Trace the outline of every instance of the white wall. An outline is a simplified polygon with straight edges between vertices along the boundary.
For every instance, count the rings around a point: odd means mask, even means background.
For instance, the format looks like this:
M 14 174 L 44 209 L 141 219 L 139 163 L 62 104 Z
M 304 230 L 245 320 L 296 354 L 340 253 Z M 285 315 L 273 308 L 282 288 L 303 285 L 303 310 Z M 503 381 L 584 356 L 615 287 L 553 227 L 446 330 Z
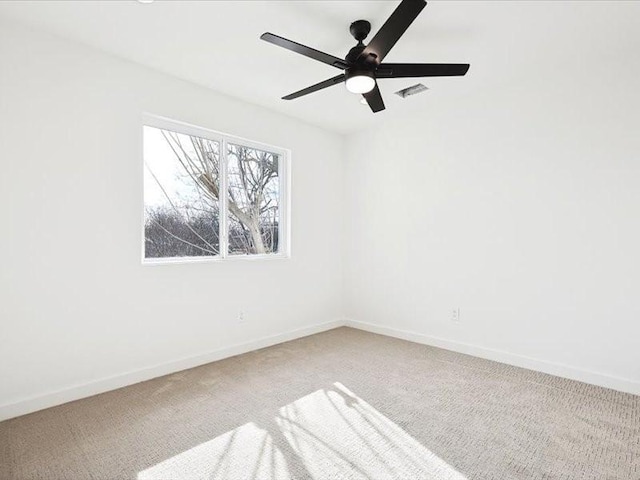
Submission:
M 11 408 L 10 404 L 94 381 L 210 352 L 234 345 L 300 329 L 295 336 L 314 330 L 315 325 L 336 320 L 341 314 L 342 271 L 339 254 L 341 204 L 339 195 L 327 195 L 327 184 L 335 192 L 341 192 L 342 138 L 293 120 L 55 37 L 0 24 L 0 202 L 2 266 L 0 272 L 0 412 L 7 416 L 119 385 L 115 380 Z M 286 260 L 247 261 L 146 267 L 141 266 L 142 202 L 141 112 L 153 113 L 292 150 L 292 259 Z M 126 377 L 130 381 L 167 371 L 157 367 L 150 372 Z M 236 320 L 240 309 L 246 311 L 246 323 L 240 326 Z M 179 362 L 168 369 L 189 366 L 190 362 Z M 214 359 L 207 355 L 194 362 Z
M 346 204 L 350 206 L 345 267 L 347 314 L 354 321 L 375 324 L 361 326 L 622 389 L 640 393 L 640 130 L 640 58 L 613 50 L 599 62 L 590 61 L 588 44 L 578 55 L 567 55 L 564 65 L 536 65 L 508 88 L 498 88 L 459 98 L 439 98 L 435 91 L 419 115 L 353 136 L 347 145 Z M 460 324 L 451 322 L 451 309 L 461 308 Z

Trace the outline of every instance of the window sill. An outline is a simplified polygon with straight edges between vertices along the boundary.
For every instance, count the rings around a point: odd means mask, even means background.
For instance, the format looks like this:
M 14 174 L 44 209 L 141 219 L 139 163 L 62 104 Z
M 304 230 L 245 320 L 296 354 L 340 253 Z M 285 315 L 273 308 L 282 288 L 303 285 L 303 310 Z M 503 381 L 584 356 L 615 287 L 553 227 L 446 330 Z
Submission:
M 154 258 L 142 258 L 142 266 L 178 265 L 182 264 L 205 263 L 211 263 L 244 262 L 283 260 L 287 260 L 291 258 L 289 254 L 263 254 L 261 255 L 231 255 L 223 258 L 219 256 L 204 257 L 176 257 Z

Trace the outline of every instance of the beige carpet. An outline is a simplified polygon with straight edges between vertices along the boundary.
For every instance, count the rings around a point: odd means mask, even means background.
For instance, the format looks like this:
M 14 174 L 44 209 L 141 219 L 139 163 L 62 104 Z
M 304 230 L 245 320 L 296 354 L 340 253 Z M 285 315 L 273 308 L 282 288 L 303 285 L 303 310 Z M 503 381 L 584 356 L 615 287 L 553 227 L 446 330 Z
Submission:
M 345 328 L 341 328 L 0 423 L 0 479 L 129 479 L 134 480 L 209 479 L 435 479 L 458 480 L 485 479 L 640 479 L 640 397 L 634 396 L 442 350 Z

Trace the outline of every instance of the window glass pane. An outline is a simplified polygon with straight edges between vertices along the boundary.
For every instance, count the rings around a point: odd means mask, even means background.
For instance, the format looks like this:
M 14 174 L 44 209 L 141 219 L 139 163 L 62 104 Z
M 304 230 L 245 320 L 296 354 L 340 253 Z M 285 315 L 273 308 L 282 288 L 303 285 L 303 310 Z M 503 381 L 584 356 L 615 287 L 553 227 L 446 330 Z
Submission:
M 279 165 L 280 159 L 278 154 L 234 144 L 228 144 L 228 212 L 229 254 L 269 254 L 278 252 L 279 202 L 280 198 Z
M 219 254 L 219 161 L 220 146 L 218 142 L 198 137 L 146 126 L 144 126 L 144 160 L 145 166 L 144 181 L 145 223 L 145 258 L 190 257 L 214 256 Z

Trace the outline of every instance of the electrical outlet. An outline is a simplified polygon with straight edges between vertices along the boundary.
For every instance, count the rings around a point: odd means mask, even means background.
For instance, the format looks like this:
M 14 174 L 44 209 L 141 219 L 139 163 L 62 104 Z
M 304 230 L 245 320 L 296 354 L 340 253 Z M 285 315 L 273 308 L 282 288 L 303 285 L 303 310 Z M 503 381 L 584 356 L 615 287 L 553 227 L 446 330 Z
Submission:
M 461 308 L 457 307 L 453 309 L 452 308 L 451 319 L 454 324 L 455 323 L 460 323 L 460 309 Z

